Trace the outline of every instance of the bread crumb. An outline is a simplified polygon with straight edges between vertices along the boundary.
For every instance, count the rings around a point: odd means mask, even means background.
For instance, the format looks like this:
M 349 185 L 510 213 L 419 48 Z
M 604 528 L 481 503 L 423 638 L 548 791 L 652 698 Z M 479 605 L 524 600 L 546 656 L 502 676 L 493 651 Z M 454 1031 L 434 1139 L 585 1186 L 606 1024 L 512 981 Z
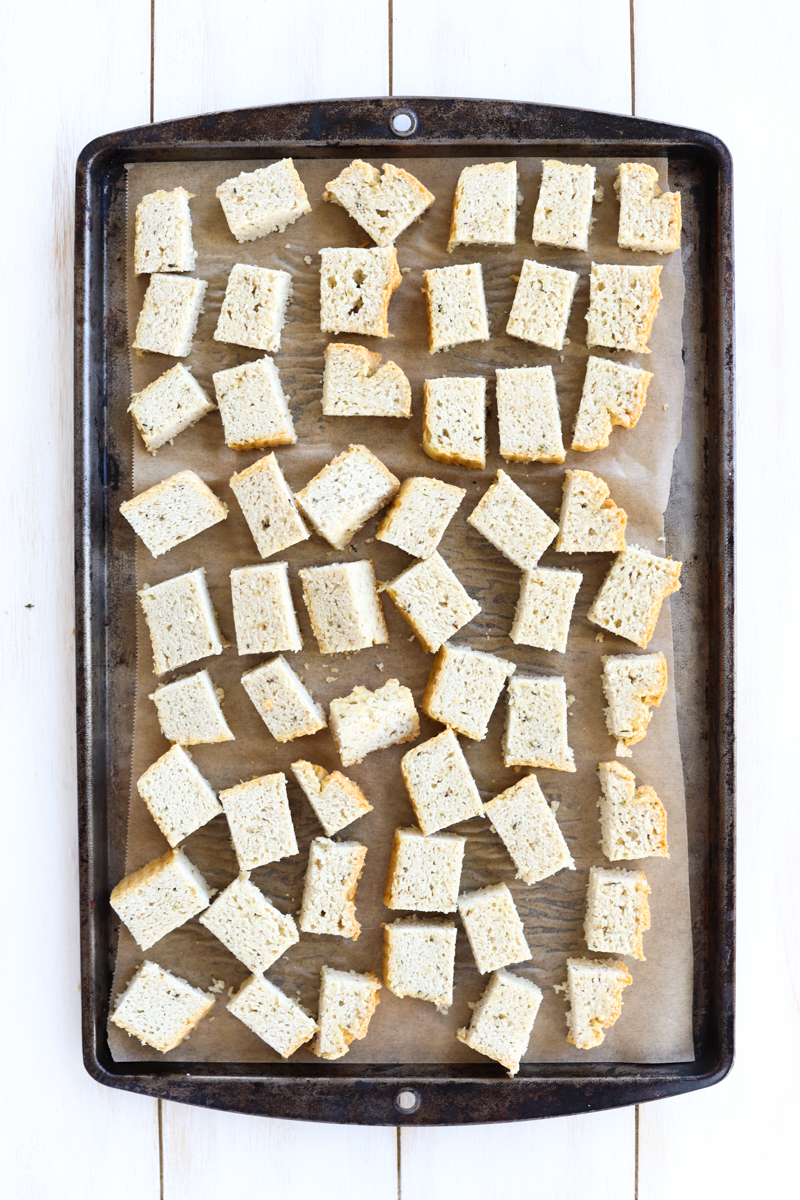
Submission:
M 292 248 L 291 247 L 290 244 L 285 244 L 285 248 L 288 250 Z
M 604 188 L 602 185 L 598 185 L 594 192 L 594 200 L 597 204 L 603 202 L 604 196 Z
M 405 267 L 407 268 L 401 268 L 400 270 L 402 275 L 406 274 L 410 272 L 411 268 Z
M 335 676 L 331 675 L 324 678 L 327 683 L 331 683 L 336 682 Z
M 663 404 L 662 407 L 663 411 L 667 411 L 668 409 L 668 404 Z
M 666 539 L 664 536 L 661 536 L 656 539 L 658 542 L 665 543 Z
M 212 976 L 212 984 L 208 989 L 209 993 L 215 994 L 219 994 L 225 989 L 225 984 L 223 980 L 217 979 Z
M 560 801 L 556 800 L 550 801 L 550 808 L 554 815 L 556 814 L 560 805 Z
M 569 693 L 566 698 L 566 704 L 568 708 L 572 706 L 575 702 L 575 696 Z
M 598 632 L 595 636 L 595 640 L 600 642 L 604 641 L 604 635 L 602 631 L 598 631 Z
M 383 671 L 384 667 L 384 663 L 377 663 L 376 665 L 378 670 Z
M 307 265 L 311 265 L 312 263 L 312 259 L 310 255 L 305 255 L 303 259 L 304 263 Z

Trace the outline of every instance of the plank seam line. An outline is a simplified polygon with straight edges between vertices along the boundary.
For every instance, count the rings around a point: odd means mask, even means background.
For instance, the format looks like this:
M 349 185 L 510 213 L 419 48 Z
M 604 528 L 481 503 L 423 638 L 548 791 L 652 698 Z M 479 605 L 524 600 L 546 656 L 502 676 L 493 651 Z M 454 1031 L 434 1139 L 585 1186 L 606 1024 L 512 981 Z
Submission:
M 157 1104 L 158 1126 L 159 1171 L 159 1179 L 160 1191 L 159 1189 L 160 1200 L 164 1200 L 164 1167 L 163 1144 L 162 1100 L 158 1099 Z
M 402 1144 L 401 1139 L 402 1131 L 400 1127 L 396 1127 L 396 1143 L 397 1165 L 397 1200 L 402 1200 L 402 1185 L 401 1181 L 402 1159 Z
M 151 20 L 150 41 L 150 123 L 154 123 L 154 52 L 155 30 L 155 0 L 151 0 L 150 13 Z
M 635 40 L 634 35 L 635 23 L 634 8 L 635 0 L 629 0 L 630 53 L 631 87 L 631 109 L 632 115 L 636 116 L 635 62 Z
M 634 1200 L 638 1200 L 639 1190 L 639 1130 L 640 1104 L 635 1105 L 635 1138 L 634 1171 Z
M 388 0 L 388 50 L 389 96 L 394 95 L 393 86 L 393 0 Z

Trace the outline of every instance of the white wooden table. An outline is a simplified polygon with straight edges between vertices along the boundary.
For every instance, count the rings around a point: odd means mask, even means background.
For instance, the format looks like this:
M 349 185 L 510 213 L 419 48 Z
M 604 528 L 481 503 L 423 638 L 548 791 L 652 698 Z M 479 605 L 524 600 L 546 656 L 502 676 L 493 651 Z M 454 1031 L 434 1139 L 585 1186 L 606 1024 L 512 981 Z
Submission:
M 797 790 L 797 545 L 800 514 L 793 449 L 800 438 L 797 354 L 789 350 L 800 326 L 800 296 L 795 269 L 800 171 L 787 116 L 795 109 L 799 8 L 788 0 L 766 0 L 739 10 L 727 0 L 508 0 L 500 7 L 477 0 L 74 0 L 67 6 L 46 0 L 6 7 L 0 41 L 3 148 L 2 290 L 3 378 L 2 763 L 4 774 L 4 1103 L 0 1187 L 11 1200 L 161 1200 L 223 1196 L 229 1184 L 255 1196 L 344 1198 L 363 1185 L 375 1200 L 493 1197 L 512 1186 L 524 1200 L 703 1197 L 793 1194 L 800 1107 L 800 899 L 797 864 L 800 818 Z M 165 118 L 266 103 L 389 93 L 400 95 L 470 95 L 567 104 L 642 116 L 711 130 L 731 146 L 736 172 L 739 498 L 739 918 L 738 1061 L 726 1082 L 705 1092 L 620 1111 L 508 1126 L 406 1131 L 300 1124 L 203 1111 L 103 1089 L 84 1074 L 80 1053 L 72 574 L 72 259 L 74 162 L 81 147 L 97 134 Z

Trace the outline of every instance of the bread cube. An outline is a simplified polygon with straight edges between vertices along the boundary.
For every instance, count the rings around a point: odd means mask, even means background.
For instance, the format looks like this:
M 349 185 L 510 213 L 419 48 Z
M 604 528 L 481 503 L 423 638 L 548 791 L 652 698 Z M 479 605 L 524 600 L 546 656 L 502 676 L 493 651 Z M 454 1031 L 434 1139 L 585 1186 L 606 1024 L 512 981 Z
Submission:
M 449 253 L 458 245 L 513 245 L 515 241 L 515 230 L 517 211 L 520 200 L 517 184 L 517 167 L 515 161 L 508 163 L 479 164 L 462 169 L 455 192 L 448 246 Z
M 609 868 L 590 867 L 584 930 L 588 949 L 594 952 L 624 954 L 644 961 L 643 935 L 650 927 L 650 913 L 647 897 L 651 891 L 644 872 L 613 868 Z
M 645 406 L 647 389 L 653 374 L 636 367 L 624 365 L 610 360 L 589 356 L 580 404 L 575 424 L 571 450 L 588 452 L 608 446 L 612 427 L 616 425 L 631 430 L 639 419 Z
M 613 761 L 599 764 L 598 771 L 603 792 L 597 804 L 600 810 L 601 842 L 603 853 L 610 861 L 635 860 L 647 857 L 669 857 L 667 837 L 667 816 L 664 808 L 653 788 L 649 786 L 636 787 L 635 777 L 630 770 L 621 764 Z
M 605 710 L 607 728 L 610 735 L 617 739 L 617 757 L 631 757 L 631 751 L 627 748 L 644 739 L 652 714 L 650 709 L 659 706 L 667 688 L 667 665 L 662 653 L 643 655 L 616 655 L 603 657 L 603 689 L 608 706 Z
M 496 394 L 500 439 L 500 455 L 508 461 L 562 463 L 565 457 L 554 376 L 550 366 L 534 368 L 525 367 L 496 370 Z
M 280 349 L 281 331 L 285 323 L 286 308 L 292 293 L 292 280 L 290 274 L 285 271 L 239 263 L 233 266 L 229 275 L 217 325 L 213 335 L 214 340 L 266 351 L 271 353 Z
M 246 872 L 298 854 L 298 848 L 286 791 L 286 778 L 282 772 L 258 777 L 221 791 L 219 797 L 227 818 L 240 872 Z
M 482 469 L 485 465 L 485 434 L 486 416 L 485 379 L 481 377 L 445 377 L 426 381 L 423 386 L 424 412 L 422 448 L 429 457 L 437 461 Z
M 401 762 L 402 777 L 419 826 L 424 835 L 436 833 L 456 823 L 483 815 L 483 808 L 478 790 L 455 733 L 448 727 L 444 732 L 422 743 L 403 755 Z
M 587 615 L 589 621 L 646 649 L 655 629 L 663 601 L 668 596 L 680 589 L 679 579 L 682 563 L 656 556 L 639 546 L 631 545 L 616 557 Z
M 165 1053 L 175 1048 L 193 1031 L 215 1003 L 214 997 L 190 985 L 187 981 L 170 973 L 151 961 L 145 961 L 135 972 L 124 991 L 117 999 L 110 1021 L 143 1044 Z
M 266 167 L 242 173 L 225 181 L 216 188 L 216 195 L 222 206 L 229 229 L 239 243 L 253 241 L 274 232 L 282 232 L 301 216 L 312 211 L 305 189 L 291 158 L 285 158 Z
M 642 163 L 623 163 L 618 168 L 614 187 L 620 202 L 618 244 L 621 248 L 639 251 L 648 251 L 661 254 L 674 252 L 680 248 L 681 222 L 681 193 L 662 193 L 658 185 L 658 173 L 653 167 Z
M 440 1013 L 446 1013 L 452 1004 L 456 935 L 456 926 L 444 919 L 405 917 L 384 926 L 383 977 L 385 986 L 399 998 L 412 998 L 432 1002 Z
M 357 158 L 333 180 L 327 183 L 323 198 L 341 205 L 378 246 L 391 247 L 396 238 L 426 211 L 436 198 L 414 176 L 402 169 L 389 164 L 383 164 L 383 174 L 376 168 Z
M 324 830 L 325 836 L 330 837 L 373 809 L 359 786 L 338 771 L 329 773 L 322 767 L 301 759 L 290 765 L 296 779 Z
M 305 602 L 321 654 L 329 654 L 355 651 L 375 645 L 388 643 L 389 638 L 378 593 L 372 560 L 359 560 L 299 570 Z
M 514 663 L 487 653 L 471 650 L 446 643 L 438 650 L 420 707 L 431 718 L 476 741 L 483 741 L 487 734 L 489 720 L 507 680 L 512 676 L 516 668 Z
M 180 744 L 175 744 L 137 779 L 136 787 L 148 810 L 171 847 L 175 847 L 183 840 L 223 811 L 215 793 L 194 763 L 189 753 Z
M 153 454 L 162 446 L 196 423 L 215 407 L 206 393 L 183 364 L 178 363 L 138 393 L 134 394 L 128 410 L 132 414 L 144 442 L 146 450 Z
M 532 570 L 523 572 L 519 598 L 509 637 L 514 643 L 562 653 L 566 651 L 570 622 L 576 598 L 582 579 L 581 572 L 537 567 Z
M 286 651 L 299 651 L 303 644 L 288 582 L 288 564 L 283 562 L 233 569 L 230 574 L 234 621 L 238 655 L 272 653 Z
M 621 1013 L 623 989 L 630 985 L 633 981 L 623 962 L 617 961 L 567 958 L 567 979 L 565 987 L 570 1007 L 566 1017 L 568 1030 L 567 1041 L 580 1049 L 591 1049 L 602 1043 L 605 1035 L 604 1031 L 615 1023 Z
M 320 1027 L 302 1008 L 262 975 L 251 975 L 225 1007 L 263 1041 L 285 1059 L 289 1057 L 313 1037 Z
M 218 743 L 235 739 L 223 716 L 220 703 L 224 696 L 223 690 L 214 686 L 206 669 L 189 676 L 184 676 L 160 687 L 149 697 L 155 703 L 162 733 L 170 741 L 184 746 L 197 744 Z
M 595 186 L 596 172 L 594 166 L 570 164 L 544 159 L 543 163 L 542 180 L 534 217 L 532 239 L 535 245 L 541 244 L 575 250 L 587 250 Z
M 320 291 L 320 327 L 322 331 L 335 334 L 350 333 L 387 338 L 391 336 L 388 325 L 388 311 L 392 296 L 403 280 L 394 247 L 362 248 L 321 248 Z
M 120 507 L 120 511 L 153 555 L 157 557 L 227 518 L 228 509 L 194 471 L 185 470 L 166 479 L 126 501 Z
M 383 898 L 384 905 L 390 909 L 448 913 L 456 911 L 461 872 L 466 838 L 450 834 L 438 834 L 427 837 L 415 828 L 395 829 L 388 875 Z
M 236 451 L 295 443 L 297 439 L 288 405 L 281 386 L 278 370 L 271 358 L 265 358 L 215 373 L 212 378 L 224 430 L 225 443 Z
M 110 904 L 142 950 L 147 950 L 171 931 L 181 926 L 208 907 L 213 893 L 203 877 L 181 849 L 170 849 L 166 854 L 126 876 L 113 890 L 110 897 Z
M 535 775 L 529 773 L 514 785 L 492 799 L 484 807 L 484 813 L 503 842 L 517 868 L 517 878 L 531 885 L 551 876 L 563 869 L 575 870 L 575 865 L 566 842 Z
M 429 325 L 429 350 L 431 354 L 451 349 L 455 346 L 489 339 L 488 317 L 485 300 L 481 264 L 476 263 L 424 270 L 424 283 Z
M 567 741 L 567 699 L 564 679 L 555 677 L 516 677 L 508 684 L 508 708 L 503 744 L 503 757 L 506 766 L 528 766 L 572 772 L 576 770 L 573 752 Z
M 195 278 L 179 277 L 161 273 L 151 274 L 138 321 L 132 348 L 177 357 L 186 357 L 191 353 L 193 339 L 203 304 L 208 282 Z
M 192 220 L 188 202 L 194 195 L 181 186 L 170 191 L 159 190 L 144 196 L 137 205 L 135 217 L 134 274 L 190 271 L 194 269 L 197 257 L 192 240 Z
M 319 1020 L 319 1031 L 309 1049 L 314 1054 L 326 1060 L 336 1060 L 346 1054 L 352 1041 L 362 1039 L 366 1036 L 370 1020 L 376 1009 L 380 999 L 381 984 L 373 973 L 359 974 L 353 971 L 340 971 L 323 965 L 320 973 Z
M 152 587 L 141 589 L 138 593 L 150 634 L 155 675 L 159 675 L 207 656 L 220 654 L 228 644 L 222 637 L 205 580 L 205 568 L 201 567 L 194 571 L 165 581 Z
M 404 480 L 397 495 L 382 520 L 375 535 L 376 539 L 398 547 L 414 557 L 423 559 L 431 556 L 436 550 L 444 532 L 466 493 L 465 489 L 457 487 L 429 477 L 411 477 Z
M 240 679 L 253 704 L 272 735 L 279 742 L 286 742 L 302 736 L 309 736 L 326 727 L 327 723 L 322 709 L 316 702 L 281 654 L 277 657 L 244 674 Z
M 354 940 L 358 938 L 361 928 L 356 918 L 355 898 L 358 881 L 363 870 L 367 847 L 357 842 L 334 842 L 326 838 L 315 838 L 311 844 L 305 878 L 299 924 L 302 933 L 331 934 Z
M 662 294 L 659 283 L 661 267 L 643 267 L 619 265 L 599 265 L 592 263 L 590 278 L 590 302 L 587 314 L 587 347 L 601 346 L 613 349 L 651 353 L 647 347 Z
M 381 355 L 361 346 L 331 343 L 325 348 L 325 363 L 323 379 L 322 411 L 325 416 L 368 416 L 407 417 L 411 415 L 411 388 L 405 373 L 393 362 L 389 361 L 380 367 Z
M 587 471 L 567 470 L 564 477 L 562 501 L 559 518 L 559 531 L 554 548 L 557 552 L 576 553 L 620 552 L 625 550 L 625 529 L 628 515 L 611 500 L 609 487 L 601 478 Z
M 524 929 L 509 888 L 504 882 L 462 894 L 458 897 L 458 908 L 479 972 L 485 974 L 505 966 L 531 960 L 532 956 L 524 935 Z
M 532 260 L 524 260 L 506 330 L 509 335 L 555 350 L 562 350 L 570 312 L 578 279 L 578 273 L 538 263 Z
M 458 579 L 436 551 L 430 558 L 414 563 L 393 580 L 385 585 L 385 589 L 425 650 L 434 652 L 481 611 L 480 605 L 469 596 Z
M 292 945 L 300 940 L 293 917 L 280 912 L 249 879 L 246 872 L 232 882 L 214 901 L 199 920 L 236 958 L 255 974 L 263 973 Z
M 486 989 L 477 1004 L 471 1005 L 473 1013 L 469 1027 L 457 1030 L 456 1038 L 477 1052 L 495 1060 L 505 1067 L 511 1077 L 517 1074 L 522 1056 L 527 1049 L 530 1036 L 542 999 L 542 992 L 535 983 L 501 969 L 494 972 Z
M 558 532 L 558 527 L 536 503 L 502 470 L 498 470 L 496 479 L 467 518 L 468 522 L 508 559 L 523 570 L 532 570 Z
M 293 495 L 287 484 L 274 454 L 270 454 L 230 478 L 230 486 L 242 511 L 261 557 L 266 558 L 311 537 L 297 509 Z
M 365 446 L 351 444 L 349 448 L 332 459 L 295 497 L 298 506 L 313 528 L 336 549 L 343 550 L 365 523 L 393 498 L 400 486 L 399 480 Z
M 414 740 L 419 734 L 419 720 L 411 691 L 393 678 L 379 689 L 371 691 L 358 684 L 349 695 L 331 700 L 330 706 L 331 731 L 344 767 L 360 763 L 366 755 L 380 749 Z

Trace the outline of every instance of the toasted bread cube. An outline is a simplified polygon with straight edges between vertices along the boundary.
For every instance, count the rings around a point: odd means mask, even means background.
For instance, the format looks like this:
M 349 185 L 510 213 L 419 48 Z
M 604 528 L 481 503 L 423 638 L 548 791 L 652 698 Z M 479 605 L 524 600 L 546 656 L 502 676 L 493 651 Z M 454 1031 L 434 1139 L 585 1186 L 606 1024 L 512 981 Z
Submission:
M 275 773 L 252 779 L 220 792 L 220 799 L 227 818 L 240 872 L 246 872 L 297 854 L 298 848 L 286 791 L 286 779 L 284 773 Z
M 271 353 L 280 349 L 282 329 L 285 323 L 286 308 L 292 293 L 292 280 L 289 272 L 239 263 L 233 266 L 229 275 L 217 325 L 213 335 L 214 340 L 266 351 Z
M 376 168 L 357 158 L 333 180 L 327 183 L 323 198 L 339 205 L 359 224 L 378 246 L 387 247 L 392 246 L 396 238 L 426 211 L 436 198 L 412 174 L 390 164 L 383 164 L 383 174 Z
M 184 470 L 164 480 L 120 505 L 120 512 L 128 521 L 155 558 L 161 555 L 227 518 L 228 509 L 194 471 Z
M 331 700 L 330 706 L 331 729 L 343 766 L 358 764 L 371 752 L 415 739 L 419 734 L 419 720 L 411 691 L 395 679 L 391 679 L 379 689 L 371 691 L 358 684 L 349 695 Z
M 593 952 L 625 954 L 644 961 L 643 935 L 650 927 L 650 913 L 647 897 L 651 891 L 644 872 L 613 868 L 609 868 L 590 867 L 584 930 L 588 949 Z
M 559 531 L 554 548 L 557 552 L 576 553 L 619 552 L 625 550 L 625 529 L 628 515 L 611 500 L 609 487 L 601 478 L 587 471 L 567 470 L 565 474 L 559 522 Z
M 228 644 L 222 637 L 205 580 L 205 567 L 165 581 L 153 587 L 141 589 L 138 593 L 150 635 L 153 654 L 154 674 L 159 675 L 207 656 L 220 654 Z
M 455 346 L 489 339 L 488 317 L 485 300 L 481 265 L 476 263 L 424 270 L 425 290 L 429 327 L 429 350 L 431 354 L 451 349 Z
M 466 494 L 466 490 L 429 477 L 411 477 L 404 480 L 397 495 L 382 520 L 375 535 L 376 539 L 398 547 L 414 557 L 422 559 L 430 557 L 435 551 L 449 523 Z
M 416 828 L 401 828 L 395 830 L 388 875 L 383 900 L 385 906 L 392 909 L 447 913 L 456 911 L 462 864 L 466 839 L 453 834 L 439 834 L 426 837 Z
M 632 772 L 621 764 L 614 761 L 599 764 L 598 771 L 603 792 L 597 804 L 600 809 L 601 843 L 603 853 L 610 861 L 635 860 L 647 857 L 669 857 L 667 837 L 667 816 L 664 808 L 653 788 L 649 786 L 636 787 L 635 778 Z
M 186 357 L 191 353 L 193 340 L 208 284 L 205 280 L 156 273 L 151 275 L 138 320 L 132 348 L 177 357 Z
M 603 657 L 603 687 L 608 706 L 605 710 L 606 722 L 609 734 L 617 739 L 617 757 L 631 757 L 629 747 L 644 739 L 652 714 L 649 709 L 659 706 L 667 688 L 667 664 L 662 653 L 643 655 L 616 655 Z
M 423 386 L 424 412 L 422 448 L 429 457 L 437 461 L 482 469 L 485 465 L 486 382 L 483 377 L 445 377 L 425 381 Z
M 393 580 L 385 585 L 385 589 L 425 650 L 436 653 L 440 646 L 481 611 L 480 605 L 469 596 L 456 576 L 437 552 L 429 558 L 414 563 Z
M 501 969 L 494 972 L 486 989 L 477 1004 L 472 1004 L 473 1014 L 469 1027 L 457 1030 L 456 1038 L 477 1052 L 495 1060 L 506 1068 L 511 1077 L 517 1074 L 522 1056 L 527 1049 L 530 1036 L 542 999 L 542 992 L 535 983 Z
M 243 173 L 225 181 L 216 188 L 216 195 L 222 206 L 230 231 L 239 243 L 253 241 L 274 232 L 282 232 L 301 216 L 312 211 L 305 189 L 291 158 L 285 158 L 266 167 Z
M 251 975 L 227 1005 L 227 1009 L 263 1041 L 285 1059 L 289 1057 L 313 1037 L 320 1027 L 302 1008 L 262 975 Z
M 334 842 L 326 838 L 315 838 L 311 844 L 305 878 L 299 924 L 301 931 L 306 933 L 331 934 L 354 940 L 358 938 L 361 928 L 356 918 L 355 898 L 358 882 L 364 866 L 367 847 L 358 842 Z
M 192 240 L 192 221 L 188 202 L 194 195 L 181 186 L 170 191 L 159 190 L 144 196 L 137 205 L 135 217 L 134 274 L 190 271 L 194 269 L 197 257 Z
M 562 653 L 566 651 L 570 622 L 576 598 L 582 579 L 581 572 L 537 567 L 523 572 L 519 597 L 509 637 L 514 643 Z
M 182 676 L 167 684 L 160 686 L 149 698 L 155 702 L 162 733 L 169 741 L 183 745 L 218 743 L 235 739 L 226 722 L 221 709 L 221 700 L 225 697 L 222 689 L 214 687 L 207 670 L 202 670 L 190 676 Z
M 596 172 L 594 166 L 570 164 L 544 159 L 543 163 L 542 180 L 534 217 L 532 239 L 535 245 L 541 244 L 575 250 L 587 250 L 595 186 Z
M 456 188 L 447 251 L 451 252 L 458 245 L 513 245 L 515 241 L 515 227 L 519 200 L 517 184 L 517 167 L 515 161 L 510 163 L 478 164 L 462 169 Z
M 371 1018 L 380 1000 L 379 993 L 382 986 L 373 973 L 359 974 L 353 971 L 340 971 L 323 965 L 320 972 L 319 1031 L 309 1050 L 319 1057 L 328 1060 L 335 1060 L 346 1054 L 352 1041 L 362 1039 L 366 1036 Z
M 516 669 L 515 664 L 484 652 L 475 651 L 445 643 L 438 651 L 420 707 L 431 718 L 476 741 L 483 741 L 487 734 L 489 721 L 504 686 Z
M 578 273 L 542 264 L 526 259 L 523 264 L 506 330 L 509 335 L 555 350 L 562 350 L 570 313 L 578 278 Z
M 273 737 L 280 742 L 290 741 L 302 736 L 310 736 L 327 726 L 324 713 L 281 654 L 277 657 L 244 674 L 240 679 L 247 693 Z
M 332 459 L 295 497 L 298 506 L 313 528 L 336 549 L 343 550 L 365 523 L 392 499 L 400 487 L 399 480 L 363 445 L 351 444 L 349 448 Z
M 610 360 L 589 356 L 580 404 L 575 424 L 571 450 L 588 452 L 608 446 L 612 427 L 616 425 L 631 430 L 639 419 L 645 406 L 647 389 L 653 374 L 639 368 L 616 363 Z
M 624 163 L 617 167 L 617 178 L 613 184 L 620 203 L 618 243 L 621 248 L 640 251 L 649 251 L 661 254 L 674 252 L 680 248 L 681 223 L 681 193 L 662 193 L 658 185 L 658 173 L 653 167 L 642 163 Z
M 266 558 L 311 537 L 297 509 L 293 495 L 287 484 L 274 454 L 270 454 L 230 478 L 230 486 L 238 502 L 262 558 Z
M 509 888 L 504 882 L 463 894 L 458 897 L 458 908 L 479 972 L 485 974 L 506 966 L 530 960 L 532 956 L 524 935 L 524 929 Z
M 181 926 L 208 907 L 213 893 L 203 877 L 181 849 L 170 849 L 166 854 L 130 874 L 117 884 L 110 895 L 110 904 L 142 950 L 147 950 L 171 931 Z
M 496 393 L 500 440 L 500 455 L 508 461 L 527 462 L 563 463 L 565 456 L 554 376 L 550 366 L 532 368 L 525 367 L 496 370 Z
M 148 452 L 153 453 L 197 422 L 215 407 L 204 390 L 182 363 L 178 363 L 141 391 L 134 394 L 128 410 L 132 414 Z
M 566 1017 L 568 1030 L 567 1041 L 580 1049 L 592 1049 L 604 1041 L 604 1030 L 612 1026 L 620 1016 L 622 1005 L 622 990 L 633 982 L 625 964 L 619 961 L 567 958 L 567 979 L 565 988 L 570 1007 Z
M 330 343 L 325 350 L 325 365 L 323 379 L 322 410 L 325 416 L 366 416 L 409 417 L 411 413 L 411 388 L 405 373 L 391 360 L 380 367 L 381 355 L 357 345 Z
M 467 518 L 468 522 L 508 559 L 523 570 L 532 570 L 558 532 L 558 527 L 536 503 L 502 470 L 498 470 L 496 479 Z
M 305 602 L 320 652 L 324 654 L 350 652 L 389 642 L 389 638 L 378 593 L 372 560 L 359 560 L 299 570 Z
M 295 443 L 297 439 L 288 405 L 281 386 L 278 370 L 271 358 L 265 358 L 215 373 L 212 378 L 224 430 L 225 443 L 236 451 Z
M 492 799 L 484 807 L 484 813 L 502 840 L 517 868 L 517 878 L 530 885 L 549 877 L 563 869 L 575 870 L 575 864 L 551 808 L 542 792 L 535 775 L 529 773 L 517 783 Z
M 193 1031 L 215 1003 L 214 997 L 196 988 L 150 961 L 141 964 L 116 1002 L 110 1021 L 143 1044 L 165 1053 L 175 1048 Z
M 272 653 L 286 651 L 299 651 L 303 644 L 288 583 L 288 563 L 281 562 L 234 569 L 230 574 L 234 621 L 238 655 Z
M 659 283 L 661 267 L 642 267 L 619 265 L 600 265 L 592 263 L 590 279 L 590 302 L 587 314 L 587 347 L 600 346 L 615 349 L 651 353 L 647 347 L 662 294 Z
M 453 1001 L 453 984 L 456 938 L 456 927 L 451 922 L 438 918 L 419 919 L 415 917 L 405 917 L 384 926 L 383 976 L 385 986 L 399 998 L 412 998 L 433 1002 L 439 1012 L 446 1013 Z
M 457 738 L 452 729 L 447 728 L 444 732 L 422 743 L 403 755 L 401 762 L 402 777 L 419 826 L 424 835 L 433 834 L 456 823 L 483 815 L 483 808 L 478 790 Z
M 338 771 L 329 773 L 322 767 L 303 759 L 290 764 L 295 777 L 323 828 L 325 835 L 330 837 L 373 809 L 359 786 Z
M 232 882 L 214 901 L 199 920 L 236 958 L 255 974 L 263 973 L 292 945 L 300 940 L 293 917 L 280 912 L 249 879 L 246 871 Z
M 618 555 L 611 567 L 587 615 L 589 621 L 646 649 L 654 631 L 664 598 L 681 589 L 679 579 L 682 563 L 656 556 L 641 547 L 631 545 Z
M 183 840 L 223 811 L 215 793 L 194 763 L 189 753 L 180 744 L 175 744 L 143 773 L 137 781 L 136 787 L 148 810 L 171 847 L 175 847 Z
M 572 772 L 576 770 L 573 753 L 567 742 L 567 699 L 564 679 L 555 677 L 516 677 L 508 684 L 508 709 L 503 744 L 505 766 L 527 766 Z
M 391 336 L 388 325 L 388 311 L 392 296 L 403 280 L 394 247 L 362 248 L 321 248 L 320 291 L 320 327 L 322 331 L 335 334 L 350 333 L 387 338 Z

